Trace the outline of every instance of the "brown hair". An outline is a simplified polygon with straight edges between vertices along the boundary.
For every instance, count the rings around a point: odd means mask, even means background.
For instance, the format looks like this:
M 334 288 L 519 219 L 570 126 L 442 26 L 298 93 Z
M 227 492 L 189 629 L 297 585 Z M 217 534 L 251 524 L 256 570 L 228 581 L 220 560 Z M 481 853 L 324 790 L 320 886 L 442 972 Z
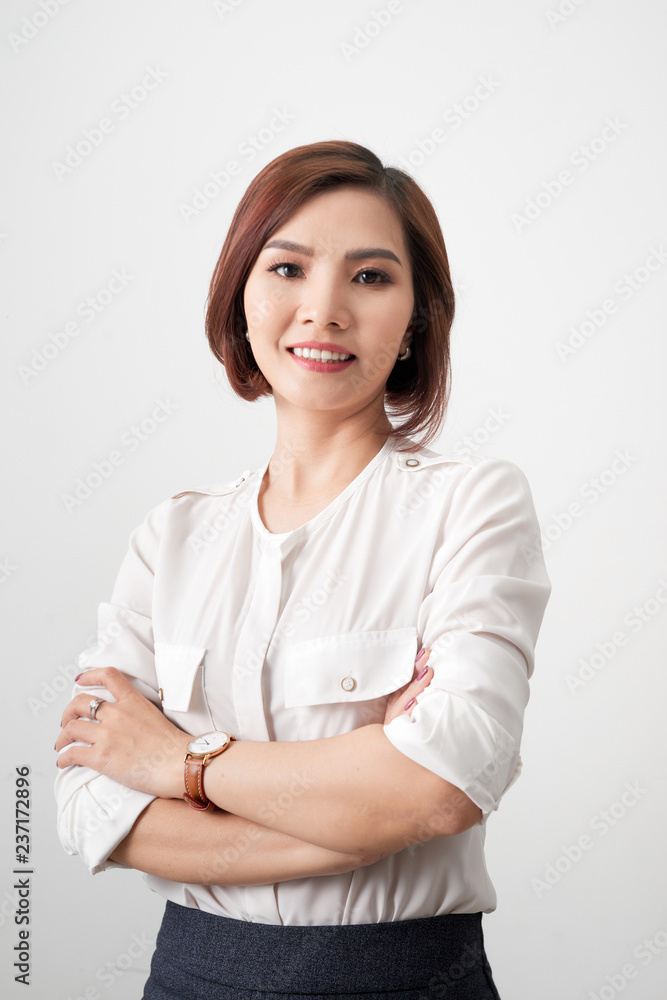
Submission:
M 387 379 L 385 397 L 388 415 L 408 418 L 393 432 L 401 442 L 423 430 L 422 447 L 436 438 L 445 416 L 451 388 L 449 336 L 454 317 L 455 304 L 446 249 L 440 225 L 431 202 L 412 177 L 396 167 L 386 167 L 372 151 L 354 142 L 333 140 L 313 143 L 288 150 L 266 165 L 248 186 L 235 212 L 211 280 L 204 327 L 212 352 L 224 365 L 231 387 L 241 398 L 251 401 L 272 393 L 272 388 L 256 364 L 246 337 L 243 296 L 246 280 L 265 243 L 309 197 L 345 185 L 359 185 L 383 197 L 401 218 L 405 243 L 411 259 L 415 303 L 412 319 L 411 357 L 395 364 Z

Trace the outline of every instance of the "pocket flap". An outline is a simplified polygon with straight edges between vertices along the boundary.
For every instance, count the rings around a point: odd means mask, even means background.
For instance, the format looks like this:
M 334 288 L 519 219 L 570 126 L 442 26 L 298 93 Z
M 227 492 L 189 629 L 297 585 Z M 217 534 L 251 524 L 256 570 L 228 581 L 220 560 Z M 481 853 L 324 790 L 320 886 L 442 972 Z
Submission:
M 207 648 L 161 641 L 154 642 L 156 673 L 161 692 L 163 710 L 185 712 L 189 710 L 195 677 Z
M 309 705 L 353 702 L 373 699 L 389 694 L 410 681 L 413 674 L 418 641 L 417 628 L 412 626 L 396 629 L 347 633 L 310 640 L 295 644 L 286 650 L 285 707 L 290 708 Z

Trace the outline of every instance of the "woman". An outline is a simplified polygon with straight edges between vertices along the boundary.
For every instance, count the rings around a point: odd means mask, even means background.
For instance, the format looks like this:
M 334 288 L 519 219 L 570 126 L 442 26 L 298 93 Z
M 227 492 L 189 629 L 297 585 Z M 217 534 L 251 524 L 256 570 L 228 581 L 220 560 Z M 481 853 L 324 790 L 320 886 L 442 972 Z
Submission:
M 497 906 L 483 854 L 486 821 L 521 770 L 519 747 L 535 644 L 550 591 L 530 489 L 522 470 L 506 459 L 438 454 L 426 445 L 440 431 L 449 392 L 449 335 L 455 305 L 444 242 L 432 205 L 413 180 L 356 143 L 332 141 L 298 147 L 276 158 L 253 180 L 237 208 L 211 282 L 207 316 L 208 340 L 238 395 L 247 400 L 273 395 L 277 425 L 275 452 L 259 470 L 246 470 L 232 483 L 187 489 L 155 506 L 134 531 L 110 601 L 100 605 L 99 644 L 87 651 L 58 739 L 58 830 L 66 852 L 80 854 L 92 873 L 114 866 L 136 867 L 167 901 L 144 998 L 349 998 L 498 997 L 484 949 L 481 918 Z M 384 406 L 406 419 L 393 427 Z

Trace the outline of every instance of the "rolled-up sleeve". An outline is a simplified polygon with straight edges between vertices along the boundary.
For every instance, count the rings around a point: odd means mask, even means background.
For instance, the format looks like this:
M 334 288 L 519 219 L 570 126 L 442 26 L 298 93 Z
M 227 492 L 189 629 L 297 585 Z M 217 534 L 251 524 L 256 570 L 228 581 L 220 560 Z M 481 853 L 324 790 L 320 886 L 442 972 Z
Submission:
M 121 670 L 139 691 L 159 707 L 160 701 L 155 668 L 152 616 L 153 584 L 161 530 L 168 500 L 149 510 L 142 523 L 131 532 L 127 551 L 117 576 L 109 602 L 100 603 L 98 609 L 98 639 L 96 644 L 83 650 L 76 659 L 81 671 L 112 665 Z M 55 783 L 58 835 L 66 853 L 80 856 L 92 874 L 114 867 L 125 867 L 107 858 L 130 831 L 138 816 L 155 797 L 128 787 L 88 767 L 72 765 L 58 771 Z M 72 698 L 80 693 L 113 701 L 113 696 L 102 687 L 74 684 Z
M 428 662 L 434 672 L 431 682 L 419 696 L 411 716 L 401 715 L 383 727 L 389 741 L 407 756 L 462 790 L 481 809 L 483 824 L 521 772 L 520 746 L 525 708 L 529 698 L 529 679 L 533 673 L 535 645 L 551 590 L 541 546 L 540 532 L 530 487 L 523 471 L 510 460 L 489 457 L 467 470 L 452 492 L 442 519 L 429 582 L 430 589 L 419 610 L 418 631 L 423 645 L 432 651 Z

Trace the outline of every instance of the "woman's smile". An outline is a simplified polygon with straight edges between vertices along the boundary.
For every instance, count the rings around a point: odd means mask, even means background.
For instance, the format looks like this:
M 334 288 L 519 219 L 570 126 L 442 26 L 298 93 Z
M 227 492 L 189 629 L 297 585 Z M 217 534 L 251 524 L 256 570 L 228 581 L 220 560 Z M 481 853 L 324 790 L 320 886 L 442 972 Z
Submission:
M 344 370 L 352 364 L 355 359 L 353 355 L 348 353 L 329 350 L 304 347 L 295 347 L 287 349 L 297 363 L 308 370 L 319 372 L 336 372 Z

